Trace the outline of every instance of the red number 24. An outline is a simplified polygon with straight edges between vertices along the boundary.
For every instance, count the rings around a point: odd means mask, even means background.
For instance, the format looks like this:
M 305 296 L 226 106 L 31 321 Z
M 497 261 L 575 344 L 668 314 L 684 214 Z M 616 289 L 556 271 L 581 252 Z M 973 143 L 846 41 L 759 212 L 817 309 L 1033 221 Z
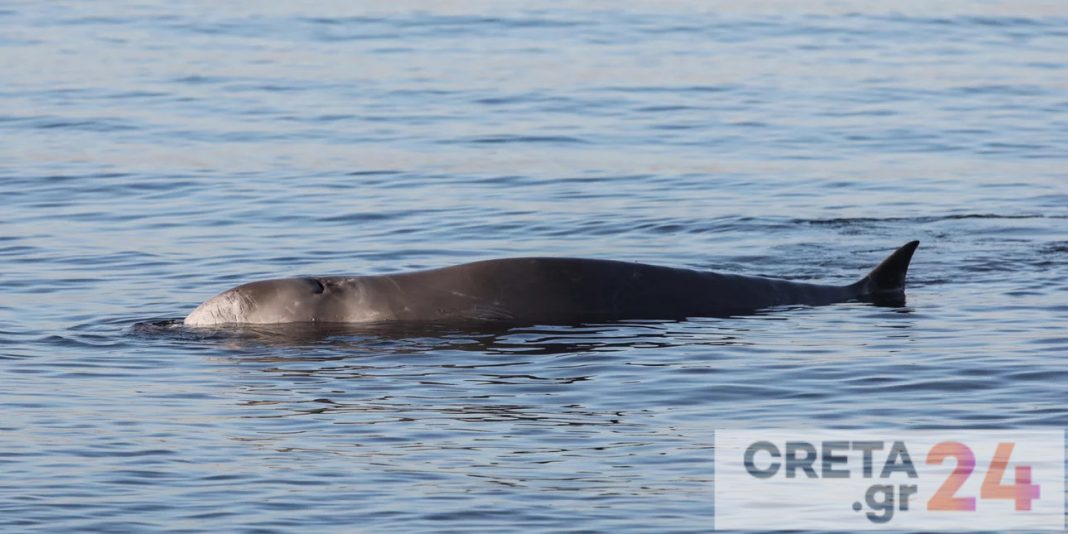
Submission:
M 953 471 L 927 503 L 927 510 L 932 511 L 974 511 L 976 506 L 975 497 L 956 497 L 955 494 L 966 481 L 975 468 L 975 457 L 970 448 L 959 442 L 940 442 L 930 450 L 926 459 L 926 464 L 942 464 L 945 458 L 952 457 L 956 459 L 957 464 Z M 1015 482 L 1010 485 L 1001 483 L 1014 447 L 1014 443 L 999 443 L 982 483 L 980 491 L 980 499 L 1013 499 L 1015 511 L 1029 511 L 1033 500 L 1039 498 L 1040 486 L 1031 483 L 1031 466 L 1015 466 Z

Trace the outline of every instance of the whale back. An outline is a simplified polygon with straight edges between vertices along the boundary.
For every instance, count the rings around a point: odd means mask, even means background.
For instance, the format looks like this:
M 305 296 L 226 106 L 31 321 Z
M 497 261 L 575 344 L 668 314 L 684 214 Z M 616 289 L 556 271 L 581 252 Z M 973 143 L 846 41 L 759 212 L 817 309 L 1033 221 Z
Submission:
M 691 317 L 720 317 L 749 314 L 762 309 L 787 305 L 819 305 L 858 300 L 893 306 L 903 304 L 906 272 L 918 240 L 901 247 L 859 281 L 848 286 L 826 285 L 779 279 L 708 272 L 620 261 L 570 258 L 517 258 L 481 261 L 444 268 L 387 275 L 347 277 L 310 277 L 260 281 L 238 286 L 204 302 L 184 320 L 189 327 L 225 324 L 271 324 L 295 322 L 348 323 L 387 322 L 488 322 L 557 324 L 632 319 L 685 319 Z
M 418 321 L 479 320 L 524 323 L 561 323 L 624 319 L 684 319 L 688 317 L 721 317 L 744 314 L 775 306 L 798 304 L 819 305 L 855 299 L 854 291 L 848 286 L 835 286 L 609 260 L 570 258 L 533 257 L 489 260 L 438 269 L 380 277 L 390 282 L 375 284 L 389 294 L 390 307 L 400 320 Z

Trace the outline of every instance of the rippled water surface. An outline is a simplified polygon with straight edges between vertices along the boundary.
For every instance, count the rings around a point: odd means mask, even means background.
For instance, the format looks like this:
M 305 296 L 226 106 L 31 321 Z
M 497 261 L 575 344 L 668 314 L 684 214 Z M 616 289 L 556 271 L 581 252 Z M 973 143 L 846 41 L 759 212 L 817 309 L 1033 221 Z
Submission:
M 676 532 L 709 531 L 713 522 L 712 432 L 751 425 L 926 428 L 1065 427 L 1068 423 L 1068 53 L 1068 5 L 1027 1 L 858 4 L 853 2 L 391 3 L 5 2 L 0 13 L 0 531 L 482 531 L 555 529 Z M 188 330 L 175 323 L 202 300 L 237 283 L 267 277 L 393 272 L 510 255 L 586 256 L 835 283 L 853 282 L 896 247 L 913 238 L 923 241 L 911 268 L 908 306 L 894 309 L 855 304 L 784 310 L 728 319 L 471 330 L 383 328 Z

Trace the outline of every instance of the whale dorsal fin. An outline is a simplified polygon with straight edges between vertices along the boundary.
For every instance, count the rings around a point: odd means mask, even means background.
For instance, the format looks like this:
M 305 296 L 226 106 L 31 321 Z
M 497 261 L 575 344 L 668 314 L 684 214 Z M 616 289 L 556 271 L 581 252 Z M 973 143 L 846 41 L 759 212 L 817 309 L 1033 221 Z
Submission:
M 880 305 L 902 305 L 904 301 L 904 293 L 907 271 L 914 252 L 920 243 L 917 239 L 902 246 L 891 254 L 864 278 L 853 285 L 858 291 L 858 297 L 866 300 L 870 300 Z

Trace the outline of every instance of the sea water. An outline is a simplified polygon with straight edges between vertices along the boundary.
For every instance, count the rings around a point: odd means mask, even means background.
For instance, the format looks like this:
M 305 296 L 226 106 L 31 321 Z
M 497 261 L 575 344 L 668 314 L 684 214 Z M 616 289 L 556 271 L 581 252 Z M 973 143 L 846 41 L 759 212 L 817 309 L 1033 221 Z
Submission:
M 0 10 L 0 529 L 7 531 L 477 532 L 522 531 L 704 532 L 713 529 L 713 435 L 716 429 L 764 426 L 859 428 L 1064 428 L 1068 420 L 1068 5 L 1057 2 L 409 2 L 223 3 L 122 0 L 115 2 L 4 2 Z M 203 300 L 241 282 L 272 277 L 388 273 L 505 256 L 542 255 L 604 258 L 839 284 L 854 282 L 896 247 L 914 238 L 923 241 L 910 269 L 907 306 L 887 309 L 859 303 L 783 309 L 729 319 L 478 329 L 190 330 L 177 321 Z

